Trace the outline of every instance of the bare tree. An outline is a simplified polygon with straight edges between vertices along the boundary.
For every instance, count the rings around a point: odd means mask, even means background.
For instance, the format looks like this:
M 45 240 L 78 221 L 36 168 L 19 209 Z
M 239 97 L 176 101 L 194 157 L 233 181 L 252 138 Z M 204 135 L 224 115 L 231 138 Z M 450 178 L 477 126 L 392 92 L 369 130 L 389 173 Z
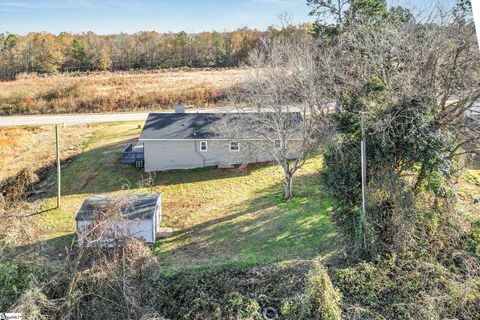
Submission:
M 264 152 L 269 154 L 271 158 L 283 168 L 284 174 L 284 193 L 285 199 L 293 198 L 292 187 L 293 176 L 305 162 L 308 156 L 317 146 L 319 142 L 319 136 L 325 126 L 327 109 L 323 98 L 323 79 L 316 66 L 317 57 L 317 50 L 312 37 L 305 32 L 298 32 L 292 35 L 274 39 L 264 39 L 260 48 L 254 50 L 249 57 L 249 63 L 251 70 L 250 81 L 229 96 L 238 108 L 238 115 L 244 121 L 238 121 L 234 124 L 229 124 L 227 130 L 234 131 L 248 131 L 248 141 L 255 146 L 256 152 Z

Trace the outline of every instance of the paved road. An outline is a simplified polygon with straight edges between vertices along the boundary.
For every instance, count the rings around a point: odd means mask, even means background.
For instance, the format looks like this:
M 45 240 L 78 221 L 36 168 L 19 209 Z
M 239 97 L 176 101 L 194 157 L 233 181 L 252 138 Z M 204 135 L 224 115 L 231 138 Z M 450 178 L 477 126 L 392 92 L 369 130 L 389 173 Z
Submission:
M 42 125 L 63 124 L 67 125 L 91 123 L 111 122 L 132 121 L 138 120 L 139 121 L 145 121 L 149 113 L 147 112 L 143 112 L 141 113 L 126 113 L 104 114 L 88 114 L 66 115 L 49 115 L 27 116 L 8 116 L 0 117 L 0 127 L 17 126 L 29 126 Z M 225 108 L 205 109 L 188 109 L 187 113 L 204 112 L 228 112 L 236 110 L 234 108 L 223 107 Z M 159 112 L 166 112 L 164 110 Z
M 88 114 L 66 115 L 49 115 L 27 116 L 8 116 L 0 117 L 0 127 L 19 126 L 52 125 L 55 124 L 63 124 L 67 125 L 91 123 L 111 122 L 134 121 L 145 121 L 149 113 L 147 111 L 142 113 L 126 113 L 104 114 Z M 206 112 L 230 112 L 238 110 L 233 107 L 223 107 L 221 108 L 199 109 L 187 109 L 187 113 Z M 480 115 L 480 105 L 475 105 L 471 110 L 471 115 Z M 245 109 L 241 111 L 250 111 Z M 165 112 L 165 110 L 161 110 L 160 112 Z

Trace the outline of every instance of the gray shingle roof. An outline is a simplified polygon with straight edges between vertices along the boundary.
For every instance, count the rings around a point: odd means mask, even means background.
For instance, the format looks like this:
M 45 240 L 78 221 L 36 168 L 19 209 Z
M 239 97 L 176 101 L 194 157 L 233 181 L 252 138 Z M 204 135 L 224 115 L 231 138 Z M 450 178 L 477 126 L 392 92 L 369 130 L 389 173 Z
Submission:
M 150 113 L 147 119 L 139 140 L 160 139 L 246 139 L 253 138 L 249 130 L 252 126 L 251 122 L 252 117 L 244 117 L 234 113 Z M 289 114 L 294 116 L 301 122 L 301 115 L 298 112 Z M 229 132 L 228 127 L 235 127 L 236 129 Z M 240 133 L 237 128 L 242 128 Z
M 90 220 L 97 214 L 105 212 L 106 208 L 118 202 L 120 206 L 119 211 L 124 217 L 131 220 L 144 219 L 149 219 L 153 217 L 158 203 L 161 198 L 161 194 L 133 194 L 129 195 L 98 195 L 90 197 L 85 200 L 77 214 L 76 219 L 78 221 Z

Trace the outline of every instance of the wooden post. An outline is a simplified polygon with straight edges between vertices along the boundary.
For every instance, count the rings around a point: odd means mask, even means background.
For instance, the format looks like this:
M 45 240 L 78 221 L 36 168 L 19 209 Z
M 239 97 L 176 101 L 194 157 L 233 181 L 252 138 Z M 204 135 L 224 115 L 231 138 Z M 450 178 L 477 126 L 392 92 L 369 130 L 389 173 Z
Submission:
M 367 211 L 366 190 L 366 173 L 367 169 L 366 150 L 366 141 L 364 121 L 364 116 L 362 111 L 361 118 L 361 176 L 362 198 L 362 207 L 361 222 L 361 226 L 363 230 L 363 245 L 366 249 L 368 245 L 366 216 Z
M 56 152 L 57 172 L 57 208 L 61 208 L 61 164 L 60 151 L 60 147 L 59 126 L 55 125 L 56 145 Z

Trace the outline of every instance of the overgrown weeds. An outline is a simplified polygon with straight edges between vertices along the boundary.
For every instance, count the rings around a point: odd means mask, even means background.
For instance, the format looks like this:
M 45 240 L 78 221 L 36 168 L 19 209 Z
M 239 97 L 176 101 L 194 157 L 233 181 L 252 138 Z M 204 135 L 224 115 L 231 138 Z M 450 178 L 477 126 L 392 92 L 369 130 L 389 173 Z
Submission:
M 32 170 L 28 168 L 23 168 L 18 174 L 3 181 L 0 181 L 0 203 L 6 208 L 4 209 L 9 209 L 17 204 L 22 202 L 26 198 L 27 192 L 31 190 L 33 184 L 37 182 L 39 178 Z
M 128 204 L 128 197 L 123 198 L 100 209 L 91 226 L 83 234 L 81 247 L 73 246 L 68 250 L 66 263 L 53 270 L 49 277 L 42 282 L 38 283 L 31 282 L 29 287 L 15 305 L 13 310 L 24 311 L 26 318 L 40 315 L 45 317 L 54 315 L 60 318 L 88 319 L 94 317 L 105 318 L 128 318 L 139 319 L 146 315 L 154 315 L 151 310 L 145 307 L 141 298 L 141 285 L 149 273 L 149 268 L 155 266 L 155 259 L 147 246 L 138 240 L 129 235 L 125 228 L 126 221 L 120 213 L 120 208 Z
M 29 77 L 9 82 L 0 82 L 0 115 L 29 114 L 76 113 L 89 112 L 113 112 L 137 110 L 155 110 L 171 108 L 179 101 L 198 107 L 204 107 L 219 103 L 224 100 L 225 91 L 238 83 L 243 81 L 246 76 L 246 71 L 241 69 L 228 69 L 222 70 L 161 71 L 148 73 L 110 73 L 61 75 L 44 78 Z

